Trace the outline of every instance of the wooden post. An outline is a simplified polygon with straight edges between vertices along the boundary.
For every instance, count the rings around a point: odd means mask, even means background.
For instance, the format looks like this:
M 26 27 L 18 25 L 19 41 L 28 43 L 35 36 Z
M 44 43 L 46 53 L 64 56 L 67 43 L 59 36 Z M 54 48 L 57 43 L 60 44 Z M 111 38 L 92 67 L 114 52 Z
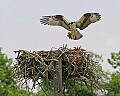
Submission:
M 62 87 L 62 62 L 60 58 L 57 62 L 56 60 L 54 64 L 55 69 L 54 80 L 54 96 L 63 96 Z

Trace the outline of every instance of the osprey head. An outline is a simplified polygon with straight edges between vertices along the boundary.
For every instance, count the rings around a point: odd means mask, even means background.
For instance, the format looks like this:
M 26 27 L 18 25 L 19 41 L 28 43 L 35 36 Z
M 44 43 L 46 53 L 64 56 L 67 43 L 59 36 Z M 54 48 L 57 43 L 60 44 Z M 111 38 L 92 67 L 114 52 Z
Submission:
M 90 17 L 91 24 L 92 23 L 96 23 L 95 22 L 100 20 L 102 18 L 99 16 L 102 16 L 98 13 L 92 13 Z

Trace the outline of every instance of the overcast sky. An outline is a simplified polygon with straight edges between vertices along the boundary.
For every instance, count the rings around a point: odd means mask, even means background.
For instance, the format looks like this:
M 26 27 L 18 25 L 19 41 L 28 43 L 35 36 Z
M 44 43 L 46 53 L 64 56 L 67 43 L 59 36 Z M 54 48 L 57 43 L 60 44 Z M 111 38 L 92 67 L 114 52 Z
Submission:
M 14 50 L 24 49 L 29 51 L 30 50 L 50 50 L 51 47 L 55 47 L 57 48 L 63 45 L 64 44 L 68 44 L 68 48 L 72 48 L 75 46 L 82 46 L 82 48 L 87 49 L 85 50 L 96 52 L 94 53 L 102 54 L 104 59 L 104 63 L 102 65 L 104 70 L 111 70 L 111 68 L 108 63 L 106 59 L 110 57 L 110 53 L 113 52 L 118 52 L 120 49 L 120 29 L 119 31 L 120 25 L 120 0 L 0 0 L 0 47 L 2 47 L 4 52 L 9 56 L 7 57 L 15 58 Z M 84 35 L 82 39 L 75 41 L 68 39 L 67 34 L 68 31 L 61 27 L 54 27 L 41 25 L 38 20 L 44 15 L 50 15 L 61 14 L 65 16 L 69 21 L 75 21 L 79 19 L 85 12 L 99 12 L 102 16 L 101 21 L 98 22 L 94 24 L 92 24 L 84 30 L 80 31 L 83 35 Z

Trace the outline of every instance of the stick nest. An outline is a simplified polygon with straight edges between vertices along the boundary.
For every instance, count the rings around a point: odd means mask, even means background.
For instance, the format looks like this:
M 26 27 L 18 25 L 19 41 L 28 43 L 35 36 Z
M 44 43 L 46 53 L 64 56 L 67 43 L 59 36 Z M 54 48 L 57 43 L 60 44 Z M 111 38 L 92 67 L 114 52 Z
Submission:
M 101 77 L 100 76 L 98 72 L 97 72 L 99 64 L 98 64 L 99 62 L 93 60 L 95 59 L 91 57 L 90 53 L 80 47 L 75 47 L 72 49 L 70 49 L 65 46 L 62 47 L 58 48 L 59 49 L 53 48 L 49 51 L 35 51 L 31 52 L 24 50 L 15 51 L 16 54 L 17 52 L 16 62 L 14 66 L 14 77 L 20 81 L 18 82 L 23 82 L 23 80 L 27 81 L 28 80 L 32 80 L 33 84 L 33 88 L 34 87 L 42 80 L 53 80 L 55 72 L 55 62 L 58 62 L 56 61 L 61 60 L 62 64 L 62 79 L 65 80 L 69 79 L 80 80 L 80 81 L 85 83 L 87 86 L 92 87 L 90 86 L 99 87 L 99 82 L 98 82 Z

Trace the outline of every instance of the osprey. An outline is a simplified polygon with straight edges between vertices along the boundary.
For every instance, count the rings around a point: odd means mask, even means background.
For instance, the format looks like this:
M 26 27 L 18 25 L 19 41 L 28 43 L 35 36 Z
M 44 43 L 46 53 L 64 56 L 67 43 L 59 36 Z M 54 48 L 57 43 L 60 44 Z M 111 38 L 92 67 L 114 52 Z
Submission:
M 67 36 L 71 39 L 76 40 L 77 40 L 83 37 L 83 35 L 79 32 L 77 28 L 79 28 L 81 30 L 85 29 L 86 27 L 92 23 L 94 23 L 100 20 L 101 16 L 99 13 L 85 13 L 79 20 L 74 22 L 70 22 L 66 19 L 65 18 L 63 15 L 59 15 L 49 16 L 44 16 L 42 17 L 44 18 L 40 19 L 41 24 L 48 25 L 57 26 L 61 26 L 68 30 L 69 31 Z

